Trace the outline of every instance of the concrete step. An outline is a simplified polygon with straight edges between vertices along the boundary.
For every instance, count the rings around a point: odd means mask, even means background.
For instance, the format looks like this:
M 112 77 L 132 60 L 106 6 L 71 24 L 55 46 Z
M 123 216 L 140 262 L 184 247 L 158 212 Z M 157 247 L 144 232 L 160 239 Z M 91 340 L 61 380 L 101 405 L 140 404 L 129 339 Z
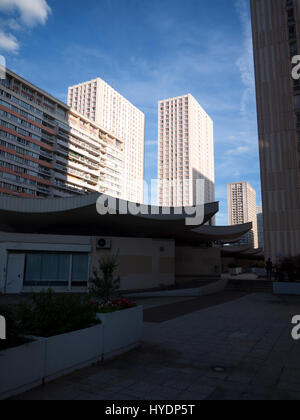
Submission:
M 265 280 L 238 280 L 230 279 L 227 286 L 226 290 L 229 291 L 254 292 L 252 293 L 272 293 L 273 291 L 273 282 L 272 282 Z

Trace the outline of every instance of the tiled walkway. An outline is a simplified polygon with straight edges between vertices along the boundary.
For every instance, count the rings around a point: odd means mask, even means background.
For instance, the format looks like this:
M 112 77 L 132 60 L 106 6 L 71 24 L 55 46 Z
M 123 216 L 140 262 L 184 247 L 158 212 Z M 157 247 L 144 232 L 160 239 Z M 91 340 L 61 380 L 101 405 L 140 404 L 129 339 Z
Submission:
M 236 295 L 237 299 L 206 308 L 200 305 L 200 309 L 175 318 L 173 306 L 171 319 L 165 322 L 159 322 L 160 301 L 146 302 L 146 307 L 157 310 L 155 323 L 145 323 L 144 338 L 142 347 L 106 364 L 85 369 L 25 394 L 19 398 L 30 400 L 70 400 L 136 400 L 140 399 L 155 400 L 190 400 L 211 399 L 215 400 L 282 399 L 300 399 L 300 341 L 296 342 L 291 339 L 291 320 L 293 316 L 300 313 L 300 298 L 286 298 L 280 299 L 267 294 L 253 294 L 245 296 Z M 219 373 L 214 371 L 212 367 L 223 367 L 226 371 Z M 188 300 L 192 306 L 196 306 L 196 300 Z M 186 305 L 185 301 L 180 299 L 178 305 Z M 170 308 L 176 303 L 172 299 Z

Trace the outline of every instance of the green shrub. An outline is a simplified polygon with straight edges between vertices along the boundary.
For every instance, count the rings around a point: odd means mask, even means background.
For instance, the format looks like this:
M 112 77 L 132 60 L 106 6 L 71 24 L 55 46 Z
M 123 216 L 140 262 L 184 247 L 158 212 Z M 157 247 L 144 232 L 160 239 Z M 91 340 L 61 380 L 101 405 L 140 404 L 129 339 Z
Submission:
M 279 281 L 288 281 L 292 282 L 296 281 L 300 281 L 300 256 L 295 256 L 297 257 L 287 257 L 280 260 L 277 264 L 277 277 Z
M 25 334 L 43 337 L 49 337 L 88 328 L 99 323 L 96 316 L 97 312 L 97 306 L 91 302 L 87 296 L 83 298 L 75 295 L 57 295 L 51 290 L 32 295 L 31 302 L 18 305 L 17 310 L 17 316 L 20 321 L 20 328 Z
M 228 268 L 233 269 L 239 268 L 238 267 L 237 263 L 231 263 L 228 265 Z
M 263 261 L 257 261 L 259 262 L 255 263 L 254 268 L 260 268 L 264 269 L 265 267 L 265 262 Z

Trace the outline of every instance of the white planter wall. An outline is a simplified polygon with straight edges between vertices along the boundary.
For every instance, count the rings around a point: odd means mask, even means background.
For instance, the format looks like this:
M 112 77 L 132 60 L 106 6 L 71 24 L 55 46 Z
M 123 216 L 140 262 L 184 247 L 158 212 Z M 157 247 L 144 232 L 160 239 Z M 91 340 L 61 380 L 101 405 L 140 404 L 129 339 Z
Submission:
M 274 282 L 276 283 L 273 283 L 273 290 L 274 294 L 281 295 L 300 295 L 300 283 L 279 282 L 278 282 Z
M 103 352 L 103 325 L 98 325 L 91 328 L 45 339 L 40 339 L 45 341 L 46 351 L 45 357 L 44 380 L 46 382 L 50 381 L 59 376 L 62 376 L 70 372 L 87 366 L 101 361 Z
M 25 345 L 0 352 L 0 400 L 16 395 L 43 384 L 43 378 L 45 355 L 45 341 L 37 341 Z
M 121 354 L 136 347 L 141 343 L 143 323 L 143 307 L 129 309 L 107 314 L 98 314 L 98 318 L 102 321 L 102 324 L 86 329 L 48 338 L 38 338 L 33 342 L 25 345 L 0 352 L 0 400 L 6 399 L 34 388 L 40 385 L 79 369 Z
M 107 314 L 98 314 L 98 319 L 102 320 L 104 331 L 104 349 L 103 356 L 104 360 L 114 357 L 120 354 L 137 347 L 140 345 L 142 339 L 143 319 L 143 308 L 140 306 Z
M 230 268 L 229 271 L 230 275 L 237 276 L 243 273 L 243 272 L 242 268 Z

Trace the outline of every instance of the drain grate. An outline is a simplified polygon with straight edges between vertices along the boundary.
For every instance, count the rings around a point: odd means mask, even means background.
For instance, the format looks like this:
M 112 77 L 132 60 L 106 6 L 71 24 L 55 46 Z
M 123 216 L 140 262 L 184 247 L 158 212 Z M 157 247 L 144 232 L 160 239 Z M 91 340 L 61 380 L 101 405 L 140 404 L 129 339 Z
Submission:
M 212 371 L 218 373 L 224 373 L 226 372 L 226 368 L 224 367 L 218 366 L 214 366 L 216 367 L 212 367 Z

